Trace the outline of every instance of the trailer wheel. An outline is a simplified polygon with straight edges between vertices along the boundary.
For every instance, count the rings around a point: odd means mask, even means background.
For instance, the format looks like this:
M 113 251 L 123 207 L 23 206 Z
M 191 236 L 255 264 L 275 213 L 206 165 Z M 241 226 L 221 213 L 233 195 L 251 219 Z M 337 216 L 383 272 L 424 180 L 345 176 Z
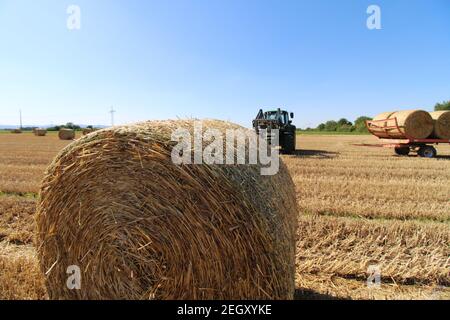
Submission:
M 409 155 L 410 151 L 410 148 L 408 147 L 396 147 L 395 149 L 395 153 L 398 155 L 402 156 L 406 156 Z
M 418 151 L 418 155 L 421 157 L 428 158 L 432 158 L 436 157 L 437 153 L 436 149 L 432 146 L 422 146 Z

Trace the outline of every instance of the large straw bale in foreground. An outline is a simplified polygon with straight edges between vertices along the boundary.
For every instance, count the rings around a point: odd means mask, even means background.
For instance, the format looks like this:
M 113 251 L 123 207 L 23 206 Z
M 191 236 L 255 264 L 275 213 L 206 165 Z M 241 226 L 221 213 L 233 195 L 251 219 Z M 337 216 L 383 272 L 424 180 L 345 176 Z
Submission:
M 431 112 L 430 114 L 432 117 L 434 121 L 434 128 L 432 136 L 433 138 L 442 139 L 450 139 L 450 111 L 437 111 L 435 112 Z
M 47 274 L 47 285 L 49 297 L 60 299 L 292 299 L 294 290 L 295 257 L 295 238 L 297 223 L 297 210 L 293 183 L 285 166 L 281 161 L 279 173 L 273 176 L 260 176 L 260 165 L 174 165 L 171 159 L 171 151 L 175 143 L 170 141 L 171 131 L 181 126 L 192 132 L 193 121 L 161 121 L 106 129 L 95 132 L 72 143 L 59 154 L 47 171 L 41 190 L 37 216 L 37 247 L 42 271 Z M 81 291 L 66 289 L 67 269 L 71 264 L 79 266 L 82 273 Z M 239 127 L 225 122 L 211 120 L 203 122 L 203 128 L 234 129 Z
M 407 111 L 388 112 L 378 115 L 372 120 L 382 120 L 387 119 L 388 121 L 375 123 L 379 128 L 371 127 L 373 134 L 380 138 L 386 138 L 403 139 L 407 138 L 424 139 L 428 138 L 431 134 L 433 130 L 433 120 L 428 112 L 421 110 L 405 110 Z M 400 131 L 396 128 L 388 128 L 396 125 L 394 119 L 395 117 Z
M 59 139 L 64 140 L 71 140 L 75 139 L 75 131 L 71 129 L 60 129 L 58 134 L 59 138 Z

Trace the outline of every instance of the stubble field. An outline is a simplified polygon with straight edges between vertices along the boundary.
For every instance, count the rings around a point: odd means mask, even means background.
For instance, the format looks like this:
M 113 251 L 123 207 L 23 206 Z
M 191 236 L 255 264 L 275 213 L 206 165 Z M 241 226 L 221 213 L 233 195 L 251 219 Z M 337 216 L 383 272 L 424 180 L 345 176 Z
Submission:
M 438 146 L 439 159 L 394 156 L 391 149 L 355 146 L 355 144 L 378 143 L 372 136 L 330 136 L 302 135 L 297 137 L 299 150 L 296 155 L 283 157 L 290 171 L 297 189 L 297 199 L 299 206 L 299 241 L 297 245 L 296 298 L 303 299 L 450 299 L 450 146 Z M 46 299 L 46 293 L 43 278 L 38 268 L 33 240 L 34 222 L 33 218 L 40 181 L 45 169 L 52 159 L 68 142 L 58 140 L 56 135 L 51 134 L 45 137 L 36 137 L 28 133 L 18 135 L 0 134 L 0 299 Z M 375 266 L 381 272 L 381 285 L 369 288 L 366 283 L 368 266 Z

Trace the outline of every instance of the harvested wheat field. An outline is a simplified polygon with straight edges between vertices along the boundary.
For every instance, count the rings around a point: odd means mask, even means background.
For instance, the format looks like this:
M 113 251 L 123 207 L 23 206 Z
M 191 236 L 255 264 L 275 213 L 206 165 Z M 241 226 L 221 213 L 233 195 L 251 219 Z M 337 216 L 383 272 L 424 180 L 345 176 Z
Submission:
M 438 159 L 394 156 L 391 149 L 355 146 L 354 144 L 377 143 L 376 137 L 368 136 L 314 136 L 302 135 L 297 137 L 298 155 L 283 156 L 296 188 L 299 228 L 296 255 L 296 299 L 450 299 L 450 146 L 438 146 Z M 49 295 L 46 289 L 39 265 L 33 239 L 35 232 L 34 216 L 40 182 L 44 176 L 44 171 L 59 151 L 71 141 L 60 141 L 55 133 L 42 137 L 36 137 L 29 132 L 20 135 L 6 134 L 0 136 L 0 299 L 48 299 Z M 367 270 L 370 265 L 379 267 L 382 282 L 379 287 L 367 287 Z

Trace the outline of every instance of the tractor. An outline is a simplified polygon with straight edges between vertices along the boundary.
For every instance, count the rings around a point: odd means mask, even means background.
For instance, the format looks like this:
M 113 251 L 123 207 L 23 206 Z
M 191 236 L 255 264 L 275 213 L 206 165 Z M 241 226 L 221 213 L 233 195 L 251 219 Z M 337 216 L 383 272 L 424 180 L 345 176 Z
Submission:
M 294 113 L 289 113 L 286 111 L 279 108 L 277 110 L 264 112 L 261 108 L 253 122 L 253 126 L 257 134 L 260 134 L 260 130 L 267 130 L 265 138 L 269 144 L 272 144 L 272 139 L 275 133 L 271 131 L 278 128 L 279 138 L 279 143 L 277 147 L 279 146 L 282 154 L 293 154 L 296 149 L 296 127 L 292 124 L 292 120 L 294 117 Z

